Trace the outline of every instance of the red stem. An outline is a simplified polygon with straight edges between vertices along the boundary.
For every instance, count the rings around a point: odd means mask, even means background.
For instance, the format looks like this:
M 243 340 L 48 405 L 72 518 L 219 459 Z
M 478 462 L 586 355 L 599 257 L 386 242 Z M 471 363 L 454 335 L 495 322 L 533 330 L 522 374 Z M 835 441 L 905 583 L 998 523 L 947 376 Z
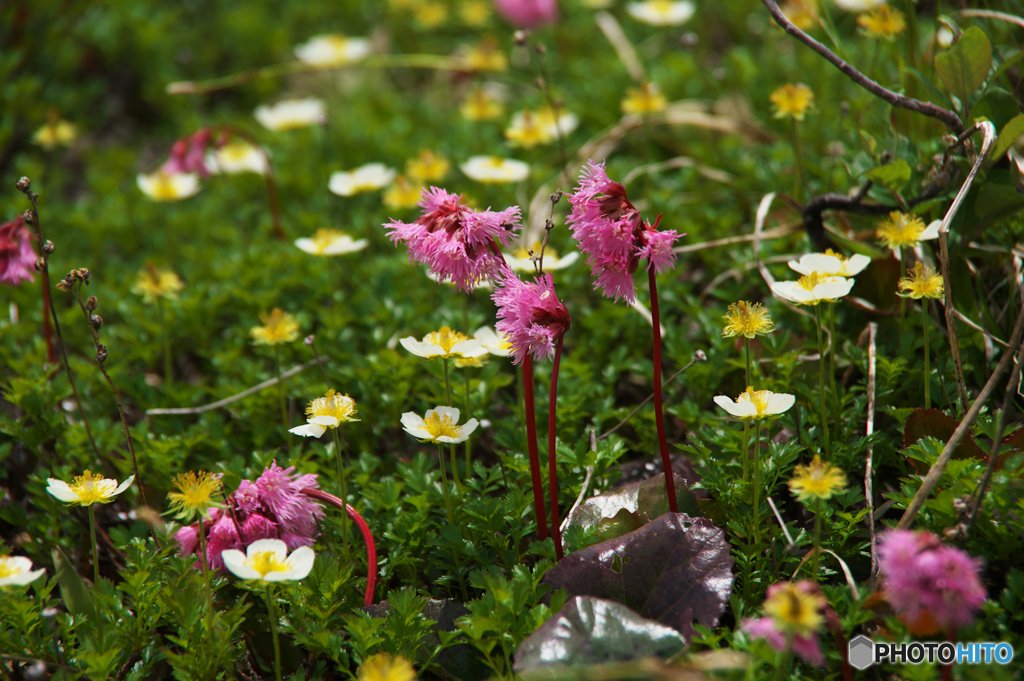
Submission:
M 542 541 L 547 539 L 548 531 L 545 513 L 543 493 L 543 485 L 540 468 L 539 454 L 537 444 L 537 435 L 534 399 L 534 386 L 532 361 L 528 353 L 524 358 L 522 365 L 526 424 L 529 456 L 536 517 L 538 528 L 539 537 Z
M 52 329 L 50 319 L 50 306 L 51 304 L 48 283 L 44 278 L 42 282 L 44 335 L 47 347 L 48 360 L 51 364 L 55 363 L 57 358 L 52 338 Z
M 662 393 L 662 368 L 660 318 L 656 283 L 655 270 L 652 264 L 648 263 L 649 285 L 653 332 L 653 383 L 656 423 L 665 479 L 666 491 L 671 513 L 677 513 L 678 509 L 674 481 L 664 423 Z
M 300 490 L 308 496 L 346 511 L 348 515 L 357 526 L 364 540 L 366 547 L 368 568 L 367 575 L 367 585 L 364 600 L 364 606 L 373 606 L 378 568 L 377 559 L 377 554 L 374 540 L 367 524 L 360 514 L 351 506 L 346 504 L 336 496 L 322 491 L 307 488 Z
M 551 510 L 551 532 L 554 539 L 557 560 L 561 560 L 564 556 L 560 532 L 556 459 L 556 408 L 558 375 L 564 335 L 562 333 L 557 340 L 552 370 L 549 407 L 548 441 L 549 449 L 549 483 Z
M 281 210 L 276 183 L 273 178 L 272 174 L 268 171 L 265 175 L 266 181 L 269 205 L 275 237 L 280 240 L 285 240 L 285 234 L 281 224 Z

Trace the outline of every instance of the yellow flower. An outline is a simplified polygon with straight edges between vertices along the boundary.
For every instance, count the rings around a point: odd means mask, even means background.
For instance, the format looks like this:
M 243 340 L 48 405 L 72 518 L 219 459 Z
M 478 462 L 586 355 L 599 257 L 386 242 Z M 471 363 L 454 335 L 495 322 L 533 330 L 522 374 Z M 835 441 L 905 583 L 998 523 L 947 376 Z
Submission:
M 141 295 L 146 303 L 151 303 L 160 298 L 172 300 L 177 298 L 177 294 L 185 287 L 179 276 L 174 271 L 155 268 L 151 264 L 147 264 L 147 269 L 140 272 L 132 289 L 133 293 Z
M 513 271 L 519 272 L 536 273 L 535 261 L 538 257 L 542 246 L 539 241 L 534 241 L 529 249 L 522 247 L 515 249 L 510 256 L 506 254 L 506 262 Z M 544 250 L 543 267 L 546 272 L 565 268 L 573 264 L 579 257 L 579 251 L 572 251 L 561 258 L 555 249 L 548 245 Z
M 461 18 L 467 25 L 476 27 L 484 25 L 491 16 L 491 12 L 489 4 L 483 0 L 470 0 L 462 5 L 460 11 Z
M 725 338 L 741 335 L 750 340 L 758 335 L 765 335 L 774 331 L 774 326 L 767 309 L 759 303 L 750 303 L 743 300 L 728 306 L 727 314 L 722 318 L 727 321 L 722 333 Z
M 59 118 L 55 112 L 51 112 L 49 123 L 45 124 L 35 132 L 32 139 L 33 143 L 38 145 L 49 151 L 59 145 L 69 145 L 77 136 L 77 132 L 75 126 L 71 123 Z
M 790 117 L 799 121 L 803 121 L 805 112 L 812 107 L 814 96 L 812 91 L 806 86 L 802 84 L 786 84 L 773 92 L 770 96 L 770 100 L 775 106 L 774 117 L 779 118 Z
M 819 20 L 816 5 L 816 0 L 790 0 L 781 6 L 781 10 L 792 23 L 802 30 L 806 31 L 818 24 Z
M 444 23 L 448 16 L 448 11 L 444 4 L 439 2 L 425 1 L 416 4 L 412 10 L 417 21 L 424 27 L 429 29 L 437 27 Z
M 429 359 L 437 357 L 448 359 L 462 358 L 467 359 L 477 358 L 487 354 L 487 350 L 479 340 L 471 339 L 463 333 L 451 330 L 448 326 L 444 326 L 438 331 L 428 333 L 421 342 L 413 337 L 400 338 L 400 344 L 408 351 L 417 356 Z
M 215 475 L 208 472 L 197 473 L 189 471 L 175 477 L 173 485 L 177 491 L 171 492 L 167 495 L 170 505 L 169 513 L 174 513 L 176 518 L 188 522 L 196 515 L 204 518 L 210 508 L 219 508 L 223 505 L 214 499 L 214 495 L 222 489 L 221 475 Z
M 822 603 L 820 597 L 801 588 L 800 584 L 785 582 L 773 586 L 763 606 L 766 614 L 773 618 L 779 629 L 797 636 L 807 637 L 816 632 L 824 622 L 824 618 L 820 611 Z
M 476 71 L 505 71 L 508 67 L 508 59 L 504 52 L 500 51 L 496 42 L 492 40 L 484 40 L 477 46 L 465 47 L 458 56 L 467 70 Z
M 297 435 L 320 438 L 327 428 L 336 428 L 342 423 L 358 421 L 355 417 L 356 411 L 356 403 L 347 395 L 342 395 L 330 389 L 324 397 L 317 398 L 310 402 L 306 410 L 307 418 L 307 424 L 290 429 L 289 432 Z
M 883 5 L 867 13 L 861 14 L 856 20 L 864 35 L 870 38 L 881 38 L 891 42 L 894 38 L 905 30 L 906 26 L 903 15 L 900 11 L 891 8 L 887 5 Z
M 61 501 L 74 505 L 89 506 L 95 503 L 108 503 L 130 486 L 134 479 L 134 474 L 119 485 L 115 479 L 108 479 L 86 470 L 84 475 L 75 477 L 71 485 L 53 478 L 48 478 L 47 492 Z
M 461 115 L 469 120 L 475 121 L 492 120 L 503 115 L 504 108 L 500 101 L 491 94 L 484 88 L 478 87 L 473 90 L 464 101 L 460 107 Z
M 846 485 L 846 479 L 844 473 L 836 467 L 828 463 L 822 463 L 819 455 L 815 455 L 810 465 L 796 465 L 794 477 L 788 483 L 792 493 L 796 494 L 799 501 L 803 501 L 811 498 L 828 499 L 834 494 L 843 490 Z
M 644 82 L 637 88 L 627 89 L 627 97 L 621 102 L 621 107 L 624 113 L 647 114 L 663 111 L 667 106 L 667 100 L 655 83 Z
M 260 319 L 264 326 L 255 326 L 250 330 L 250 334 L 256 344 L 275 345 L 296 340 L 298 336 L 299 326 L 298 322 L 294 316 L 284 312 L 279 308 L 275 308 L 269 315 L 265 313 L 260 313 Z
M 922 219 L 918 216 L 894 211 L 889 214 L 888 220 L 879 223 L 876 235 L 881 242 L 896 252 L 904 246 L 916 246 L 920 241 L 936 239 L 942 222 L 937 220 L 926 227 Z
M 560 133 L 565 136 L 577 127 L 578 119 L 574 114 L 564 111 L 560 111 L 557 117 L 551 107 L 543 107 L 535 111 L 525 110 L 516 113 L 510 125 L 505 131 L 505 137 L 514 145 L 527 148 L 554 141 Z
M 898 285 L 900 293 L 898 295 L 915 299 L 928 298 L 942 298 L 944 294 L 944 284 L 942 276 L 930 267 L 925 267 L 921 262 L 917 262 L 909 276 L 900 279 Z
M 387 654 L 376 654 L 366 659 L 360 667 L 357 673 L 357 681 L 413 681 L 416 677 L 416 673 L 410 662 L 403 657 L 399 656 L 393 657 Z
M 421 197 L 421 187 L 417 184 L 412 184 L 402 176 L 397 176 L 393 184 L 384 192 L 383 199 L 383 204 L 388 207 L 398 209 L 415 207 L 418 203 Z
M 406 161 L 406 173 L 413 182 L 423 183 L 442 180 L 450 170 L 450 162 L 444 157 L 429 150 L 422 150 L 417 158 Z

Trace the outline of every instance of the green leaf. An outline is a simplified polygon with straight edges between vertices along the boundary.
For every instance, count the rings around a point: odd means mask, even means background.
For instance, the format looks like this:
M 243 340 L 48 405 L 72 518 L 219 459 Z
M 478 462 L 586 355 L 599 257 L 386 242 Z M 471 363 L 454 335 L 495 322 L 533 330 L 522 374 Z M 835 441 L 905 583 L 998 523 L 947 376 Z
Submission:
M 994 82 L 1005 73 L 1008 69 L 1012 67 L 1023 59 L 1024 59 L 1024 51 L 1018 51 L 1010 57 L 1005 60 L 992 75 L 991 81 Z
M 992 64 L 992 49 L 988 38 L 979 27 L 971 27 L 965 30 L 960 40 L 950 49 L 935 56 L 936 70 L 945 87 L 963 102 L 984 83 Z
M 864 173 L 865 177 L 882 186 L 892 191 L 898 192 L 909 180 L 911 176 L 911 169 L 908 163 L 902 158 L 891 163 L 875 167 Z
M 651 657 L 668 657 L 681 651 L 687 646 L 685 641 L 676 629 L 645 618 L 624 605 L 608 600 L 584 596 L 576 596 L 521 644 L 515 654 L 514 670 L 525 676 L 539 672 L 546 678 L 557 671 L 573 669 L 578 673 L 584 666 L 613 662 L 624 662 Z
M 1002 155 L 1006 153 L 1015 140 L 1024 134 L 1024 114 L 1018 114 L 1002 127 L 996 144 L 992 153 L 989 157 L 990 162 L 998 162 Z
M 949 108 L 953 108 L 952 102 L 950 101 L 949 97 L 942 93 L 933 82 L 917 69 L 910 67 L 906 67 L 906 71 L 917 78 L 935 97 L 942 105 Z
M 88 618 L 90 626 L 96 627 L 98 623 L 95 606 L 92 597 L 81 578 L 74 570 L 71 562 L 59 547 L 53 547 L 52 554 L 55 568 L 58 574 L 58 579 L 61 595 L 68 612 L 73 616 L 84 615 Z

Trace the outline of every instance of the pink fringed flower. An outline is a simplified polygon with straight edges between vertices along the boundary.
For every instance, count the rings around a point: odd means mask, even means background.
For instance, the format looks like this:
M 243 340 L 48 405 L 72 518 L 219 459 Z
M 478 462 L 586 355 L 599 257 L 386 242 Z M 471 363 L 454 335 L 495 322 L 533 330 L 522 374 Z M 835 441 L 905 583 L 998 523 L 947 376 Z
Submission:
M 942 544 L 938 537 L 930 533 L 901 530 L 893 530 L 883 535 L 878 547 L 879 569 L 886 583 L 885 597 L 898 613 L 914 624 L 926 611 L 943 630 L 950 631 L 970 623 L 986 599 L 986 592 L 979 578 L 981 562 L 956 548 Z
M 427 265 L 435 276 L 458 285 L 460 289 L 469 292 L 482 279 L 496 276 L 503 266 L 503 259 L 493 243 L 496 238 L 503 246 L 508 246 L 516 239 L 520 224 L 520 210 L 516 205 L 501 211 L 476 211 L 460 203 L 462 197 L 435 187 L 422 190 L 419 205 L 423 210 L 421 217 L 413 223 L 405 223 L 395 220 L 385 226 L 392 230 L 387 234 L 396 244 L 400 242 L 407 246 L 410 260 Z
M 770 617 L 745 620 L 741 629 L 753 638 L 766 640 L 773 649 L 783 652 L 786 648 L 786 636 L 778 627 L 774 619 Z M 824 666 L 824 659 L 817 636 L 815 634 L 808 636 L 793 635 L 792 650 L 808 663 L 820 666 Z
M 31 242 L 31 232 L 20 216 L 14 220 L 0 224 L 0 283 L 17 285 L 26 280 L 34 281 L 33 271 L 37 256 L 33 249 Z
M 533 28 L 545 24 L 555 22 L 558 18 L 558 9 L 556 0 L 495 0 L 495 7 L 497 11 L 505 20 L 519 28 Z
M 568 309 L 557 299 L 551 274 L 542 275 L 532 283 L 525 283 L 507 269 L 500 274 L 492 299 L 498 307 L 496 330 L 507 337 L 516 364 L 521 364 L 528 353 L 534 359 L 553 357 L 556 340 L 570 328 L 570 317 Z
M 222 569 L 221 551 L 229 549 L 243 549 L 252 542 L 261 539 L 281 539 L 291 549 L 314 544 L 318 531 L 317 522 L 324 514 L 322 505 L 302 493 L 303 489 L 318 489 L 317 475 L 299 475 L 294 473 L 294 467 L 282 468 L 274 461 L 256 481 L 242 480 L 238 489 L 229 499 L 230 508 L 226 510 L 214 509 L 209 510 L 209 521 L 205 523 L 208 562 L 212 569 Z M 196 552 L 198 545 L 198 523 L 180 529 L 174 536 L 178 542 L 181 556 Z
M 595 278 L 595 288 L 601 289 L 603 294 L 616 300 L 623 299 L 632 302 L 637 298 L 633 277 L 641 259 L 646 259 L 657 274 L 672 269 L 676 257 L 672 250 L 675 240 L 682 236 L 673 230 L 659 231 L 660 215 L 653 225 L 643 220 L 639 212 L 628 199 L 623 185 L 608 178 L 604 164 L 590 161 L 580 174 L 580 185 L 569 198 L 572 209 L 567 221 L 571 226 L 574 237 L 588 257 L 587 261 Z
M 206 153 L 211 141 L 212 133 L 209 128 L 203 128 L 187 136 L 179 139 L 173 144 L 168 160 L 160 168 L 165 174 L 170 175 L 185 173 L 197 173 L 203 177 L 208 177 L 210 173 L 205 162 Z

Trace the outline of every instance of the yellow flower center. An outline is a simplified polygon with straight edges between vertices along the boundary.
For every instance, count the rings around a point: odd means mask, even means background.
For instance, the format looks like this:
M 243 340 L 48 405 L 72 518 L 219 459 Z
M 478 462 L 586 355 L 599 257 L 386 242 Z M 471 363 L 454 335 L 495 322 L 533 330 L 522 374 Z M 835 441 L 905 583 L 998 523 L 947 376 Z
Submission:
M 498 51 L 495 43 L 485 42 L 478 47 L 471 47 L 465 53 L 463 59 L 466 66 L 469 70 L 494 71 L 505 71 L 508 66 L 507 58 L 504 53 Z
M 95 475 L 87 469 L 82 476 L 76 476 L 70 486 L 71 490 L 78 498 L 81 505 L 90 505 L 97 502 L 104 503 L 109 500 L 112 492 L 116 489 L 116 485 L 111 485 L 107 479 L 100 475 Z
M 17 566 L 15 562 L 8 557 L 4 556 L 0 556 L 0 579 L 7 578 L 16 575 L 23 573 Z
M 774 331 L 774 325 L 769 315 L 768 310 L 758 303 L 751 303 L 744 301 L 740 301 L 729 306 L 727 314 L 723 317 L 726 321 L 726 325 L 723 331 L 723 336 L 730 337 L 741 335 L 749 339 L 759 334 L 766 334 Z
M 162 171 L 157 171 L 155 178 L 155 182 L 152 188 L 152 193 L 154 198 L 162 200 L 171 200 L 177 198 L 179 194 L 172 177 Z
M 135 293 L 143 295 L 146 302 L 151 302 L 159 297 L 173 299 L 177 297 L 177 293 L 185 286 L 182 281 L 174 271 L 156 269 L 151 265 L 147 265 L 147 269 L 141 272 L 136 280 L 133 289 Z
M 407 163 L 407 173 L 415 182 L 424 182 L 443 179 L 448 172 L 450 167 L 450 163 L 447 159 L 427 150 L 421 152 L 419 158 L 415 159 L 410 159 Z
M 877 236 L 883 243 L 891 248 L 896 249 L 906 246 L 916 245 L 926 227 L 922 219 L 913 215 L 897 212 L 891 212 L 888 220 L 878 223 Z
M 667 105 L 667 100 L 654 83 L 641 83 L 640 88 L 631 88 L 627 90 L 627 97 L 622 103 L 622 108 L 625 113 L 638 113 L 642 114 L 659 112 L 665 109 Z
M 250 329 L 250 334 L 258 344 L 274 345 L 295 340 L 298 335 L 299 324 L 293 315 L 284 312 L 276 307 L 270 314 L 261 313 L 260 318 L 264 325 Z
M 478 88 L 473 91 L 462 105 L 461 111 L 464 117 L 470 120 L 489 120 L 497 117 L 501 115 L 503 110 L 502 104 L 488 94 L 485 90 Z
M 647 4 L 654 12 L 663 17 L 667 17 L 671 12 L 673 3 L 672 0 L 648 0 Z
M 802 501 L 811 498 L 826 499 L 845 488 L 846 482 L 845 476 L 841 470 L 830 464 L 821 462 L 819 454 L 815 456 L 811 464 L 796 466 L 794 476 L 789 483 L 790 490 Z
M 906 27 L 903 14 L 897 10 L 891 8 L 887 5 L 883 5 L 858 17 L 857 23 L 868 37 L 879 37 L 890 41 L 897 35 L 903 32 Z
M 439 26 L 446 20 L 448 13 L 447 9 L 443 4 L 432 2 L 424 2 L 413 8 L 417 20 L 427 28 L 433 28 Z
M 771 391 L 755 391 L 749 385 L 745 392 L 740 394 L 736 401 L 737 403 L 748 402 L 752 403 L 756 407 L 758 417 L 763 416 L 768 406 L 768 400 L 771 394 Z
M 218 149 L 218 153 L 223 159 L 228 161 L 239 162 L 245 159 L 248 154 L 252 151 L 253 147 L 249 143 L 235 141 L 227 144 Z
M 424 419 L 424 427 L 434 440 L 444 436 L 452 438 L 459 438 L 462 434 L 462 428 L 453 422 L 449 416 L 440 414 L 433 412 Z
M 444 351 L 445 355 L 449 355 L 454 345 L 462 341 L 469 340 L 468 336 L 459 332 L 451 330 L 449 327 L 445 326 L 438 331 L 427 334 L 423 342 L 441 347 Z
M 260 573 L 261 578 L 272 572 L 286 572 L 292 569 L 288 564 L 280 560 L 275 552 L 271 551 L 262 551 L 254 554 L 245 561 L 249 567 Z
M 383 197 L 383 202 L 386 206 L 394 208 L 407 208 L 416 206 L 420 199 L 421 195 L 421 190 L 420 186 L 411 184 L 403 176 L 397 176 L 394 183 L 386 192 Z
M 552 141 L 553 137 L 549 132 L 548 128 L 554 120 L 545 121 L 539 113 L 524 111 L 518 124 L 504 131 L 506 138 L 527 148 Z
M 377 654 L 368 658 L 359 668 L 357 677 L 358 681 L 414 681 L 416 673 L 410 662 L 403 657 L 399 656 L 393 658 L 387 654 Z
M 775 117 L 781 118 L 789 116 L 797 120 L 803 120 L 804 114 L 812 105 L 814 96 L 811 90 L 803 84 L 786 84 L 773 92 L 770 96 L 770 100 L 776 107 Z
M 797 635 L 806 636 L 818 630 L 825 621 L 820 612 L 820 603 L 818 598 L 799 589 L 795 584 L 787 583 L 775 591 L 769 599 L 765 601 L 764 606 L 765 613 L 772 617 L 779 626 L 784 630 L 792 632 Z
M 481 0 L 473 0 L 463 5 L 461 11 L 461 16 L 466 23 L 472 26 L 478 26 L 484 24 L 490 16 L 491 11 L 488 3 Z
M 220 477 L 207 472 L 197 473 L 190 471 L 174 477 L 173 485 L 178 491 L 168 493 L 171 508 L 183 519 L 190 518 L 196 513 L 204 514 L 206 510 L 217 503 L 213 497 L 221 489 L 222 483 Z
M 819 272 L 813 272 L 809 275 L 805 275 L 798 280 L 798 285 L 805 290 L 813 292 L 814 288 L 828 281 L 831 276 L 818 273 Z
M 527 259 L 531 257 L 531 252 L 535 255 L 539 253 L 542 245 L 539 241 L 534 241 L 528 250 L 526 247 L 519 247 L 511 254 L 518 259 Z M 544 248 L 544 254 L 546 259 L 554 260 L 558 260 L 558 254 L 556 250 L 549 246 Z
M 322 254 L 336 241 L 344 237 L 345 233 L 341 231 L 332 229 L 319 229 L 311 238 L 314 247 L 318 254 Z
M 921 263 L 917 261 L 910 276 L 900 279 L 898 286 L 902 296 L 916 299 L 927 298 L 941 298 L 944 294 L 944 282 L 942 276 L 930 267 L 926 267 Z
M 356 410 L 356 405 L 353 399 L 346 395 L 342 395 L 331 389 L 326 395 L 310 402 L 305 412 L 309 417 L 326 416 L 337 418 L 339 423 L 353 420 Z
M 332 50 L 339 54 L 345 51 L 349 42 L 347 38 L 339 35 L 330 35 L 325 38 L 325 42 L 329 45 Z

